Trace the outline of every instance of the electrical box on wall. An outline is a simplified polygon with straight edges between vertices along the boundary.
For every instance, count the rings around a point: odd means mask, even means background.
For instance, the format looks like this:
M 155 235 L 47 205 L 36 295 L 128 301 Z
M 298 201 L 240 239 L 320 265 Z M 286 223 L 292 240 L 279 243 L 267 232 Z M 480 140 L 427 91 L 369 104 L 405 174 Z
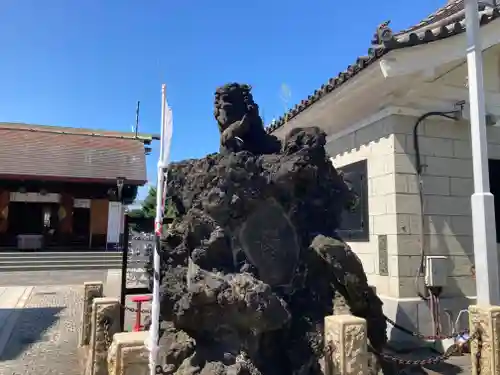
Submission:
M 445 256 L 427 256 L 426 259 L 425 278 L 425 282 L 426 286 L 431 287 L 442 287 L 446 286 L 448 275 L 448 258 Z

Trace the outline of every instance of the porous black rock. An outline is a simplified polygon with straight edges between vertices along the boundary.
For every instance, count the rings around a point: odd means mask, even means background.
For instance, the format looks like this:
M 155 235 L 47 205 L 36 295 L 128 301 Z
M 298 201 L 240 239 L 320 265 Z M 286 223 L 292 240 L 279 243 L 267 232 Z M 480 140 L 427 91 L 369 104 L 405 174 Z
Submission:
M 266 133 L 264 129 L 262 120 L 259 114 L 259 107 L 254 101 L 251 92 L 251 86 L 246 84 L 230 83 L 218 88 L 215 93 L 214 108 L 214 116 L 218 123 L 221 139 L 220 152 L 223 153 L 246 150 L 256 154 L 262 154 L 279 153 L 281 145 L 277 138 Z
M 351 313 L 367 320 L 370 345 L 380 352 L 387 340 L 381 301 L 369 286 L 360 260 L 337 235 L 342 211 L 356 198 L 336 171 L 325 152 L 325 134 L 316 127 L 294 129 L 281 144 L 275 137 L 266 134 L 248 86 L 232 83 L 217 90 L 215 115 L 221 134 L 221 152 L 200 159 L 184 160 L 169 167 L 167 193 L 180 215 L 173 223 L 162 240 L 161 257 L 161 319 L 170 322 L 171 328 L 163 332 L 161 351 L 168 362 L 169 373 L 175 375 L 201 374 L 300 375 L 319 375 L 324 362 L 323 320 L 342 305 L 345 313 Z M 371 372 L 378 373 L 379 359 L 375 355 Z

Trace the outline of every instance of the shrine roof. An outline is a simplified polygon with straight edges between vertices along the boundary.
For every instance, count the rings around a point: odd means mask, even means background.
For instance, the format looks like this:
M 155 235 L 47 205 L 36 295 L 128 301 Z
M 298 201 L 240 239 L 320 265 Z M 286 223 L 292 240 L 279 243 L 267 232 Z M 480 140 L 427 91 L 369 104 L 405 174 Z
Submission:
M 46 180 L 57 179 L 94 181 L 116 183 L 116 178 L 124 178 L 128 184 L 139 185 L 146 183 L 145 145 L 149 145 L 156 136 L 148 135 L 135 135 L 135 133 L 125 133 L 97 130 L 10 123 L 0 123 L 0 178 L 24 178 Z

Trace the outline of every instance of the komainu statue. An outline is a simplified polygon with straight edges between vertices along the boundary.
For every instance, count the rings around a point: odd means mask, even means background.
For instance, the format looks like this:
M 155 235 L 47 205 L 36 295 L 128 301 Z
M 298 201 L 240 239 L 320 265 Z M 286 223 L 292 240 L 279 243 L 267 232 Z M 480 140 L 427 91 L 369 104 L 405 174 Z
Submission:
M 162 361 L 167 364 L 165 373 L 175 375 L 321 375 L 325 360 L 323 334 L 323 318 L 336 312 L 353 314 L 367 319 L 370 346 L 380 352 L 387 342 L 386 327 L 381 302 L 369 286 L 361 262 L 336 233 L 342 211 L 354 197 L 325 154 L 325 134 L 316 127 L 293 129 L 283 142 L 265 132 L 259 112 L 248 85 L 231 83 L 217 89 L 215 96 L 215 116 L 220 130 L 220 152 L 201 158 L 174 163 L 169 167 L 167 193 L 179 214 L 163 239 L 161 253 L 161 317 L 163 329 L 160 342 Z M 383 362 L 374 354 L 371 360 L 372 372 L 377 374 Z

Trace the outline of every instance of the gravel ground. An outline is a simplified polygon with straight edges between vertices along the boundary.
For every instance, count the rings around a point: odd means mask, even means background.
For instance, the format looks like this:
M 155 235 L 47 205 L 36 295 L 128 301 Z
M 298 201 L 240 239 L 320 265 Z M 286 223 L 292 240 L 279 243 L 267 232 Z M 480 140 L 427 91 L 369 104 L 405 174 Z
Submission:
M 77 285 L 82 284 L 87 281 L 105 281 L 108 270 L 73 270 L 69 271 L 63 270 L 55 270 L 53 271 L 36 271 L 28 272 L 24 271 L 6 272 L 0 272 L 0 286 L 34 286 L 57 285 Z
M 0 375 L 80 375 L 80 370 L 77 353 L 78 337 L 78 327 L 81 317 L 81 306 L 83 286 L 79 285 L 60 286 L 52 285 L 35 287 L 17 322 L 11 338 L 0 358 Z M 471 362 L 468 354 L 461 357 L 453 357 L 441 365 L 428 366 L 420 372 L 414 368 L 407 368 L 401 373 L 412 374 L 426 374 L 467 375 L 471 374 Z M 127 311 L 125 319 L 125 330 L 131 330 L 135 314 Z M 428 352 L 413 353 L 405 357 L 415 359 L 427 358 L 436 355 Z M 127 307 L 135 307 L 131 300 L 132 295 L 127 297 Z M 151 303 L 147 303 L 142 308 L 149 309 Z
M 83 290 L 83 286 L 74 285 L 70 286 L 43 286 L 35 287 L 17 322 L 11 337 L 5 349 L 0 358 L 0 375 L 80 375 L 80 371 L 77 354 L 78 336 L 78 327 L 81 317 L 81 305 Z
M 428 364 L 421 367 L 419 366 L 407 366 L 402 369 L 398 375 L 472 375 L 472 362 L 470 354 L 465 353 L 460 356 L 453 356 L 437 364 Z M 405 354 L 391 353 L 398 358 L 408 360 L 425 360 L 436 357 L 437 353 L 425 348 L 413 350 Z

